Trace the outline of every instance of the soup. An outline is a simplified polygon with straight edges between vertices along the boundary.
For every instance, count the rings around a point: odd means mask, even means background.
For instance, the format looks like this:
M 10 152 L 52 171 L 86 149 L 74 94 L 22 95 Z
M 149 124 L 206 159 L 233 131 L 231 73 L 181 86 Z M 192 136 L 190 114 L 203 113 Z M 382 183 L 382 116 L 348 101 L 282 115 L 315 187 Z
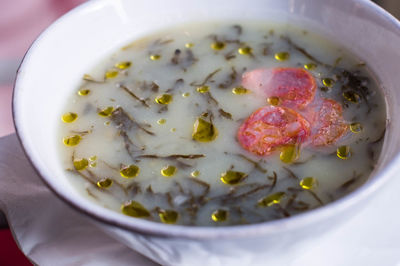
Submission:
M 346 195 L 366 182 L 379 157 L 386 128 L 386 113 L 384 97 L 380 92 L 377 82 L 365 63 L 341 47 L 314 33 L 285 24 L 247 22 L 238 24 L 214 23 L 188 25 L 169 29 L 135 41 L 121 48 L 84 75 L 81 83 L 67 100 L 60 124 L 60 157 L 73 185 L 87 198 L 105 207 L 132 217 L 170 224 L 205 226 L 220 226 L 256 223 L 288 217 L 320 207 Z

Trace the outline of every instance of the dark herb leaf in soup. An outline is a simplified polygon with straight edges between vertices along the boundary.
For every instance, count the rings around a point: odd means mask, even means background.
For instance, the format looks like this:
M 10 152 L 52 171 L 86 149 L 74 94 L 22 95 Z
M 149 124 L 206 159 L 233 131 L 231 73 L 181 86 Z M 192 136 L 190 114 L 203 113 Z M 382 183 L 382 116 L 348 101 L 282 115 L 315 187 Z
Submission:
M 377 162 L 384 138 L 386 123 L 385 102 L 376 81 L 367 65 L 344 49 L 320 36 L 289 25 L 251 22 L 236 23 L 213 23 L 186 25 L 166 30 L 128 44 L 87 72 L 60 114 L 60 158 L 74 187 L 90 200 L 129 217 L 173 225 L 222 226 L 256 223 L 285 218 L 323 206 L 355 190 L 367 180 Z

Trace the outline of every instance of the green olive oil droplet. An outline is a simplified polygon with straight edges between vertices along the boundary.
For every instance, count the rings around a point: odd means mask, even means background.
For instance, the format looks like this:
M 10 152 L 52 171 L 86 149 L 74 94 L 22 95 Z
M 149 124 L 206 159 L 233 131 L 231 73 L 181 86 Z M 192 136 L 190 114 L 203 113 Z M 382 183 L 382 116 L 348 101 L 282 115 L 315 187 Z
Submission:
M 88 89 L 82 89 L 78 91 L 78 95 L 81 96 L 85 96 L 89 95 L 91 91 Z
M 134 217 L 139 218 L 145 218 L 150 216 L 150 213 L 143 205 L 136 201 L 130 201 L 125 203 L 121 206 L 121 210 L 123 214 Z
M 161 55 L 157 54 L 152 54 L 151 56 L 150 54 L 150 58 L 153 62 L 154 61 L 161 59 Z
M 92 167 L 96 167 L 97 165 L 97 161 L 96 163 L 97 157 L 98 156 L 92 156 L 88 158 L 89 160 L 89 166 Z
M 172 128 L 171 127 L 170 132 L 176 132 L 176 128 Z
M 62 116 L 62 121 L 65 123 L 71 123 L 75 121 L 78 117 L 79 116 L 75 113 L 70 112 L 66 113 Z
M 160 119 L 156 122 L 160 125 L 165 124 L 166 123 L 166 119 Z
M 185 98 L 190 96 L 190 93 L 188 92 L 184 93 L 183 92 L 182 97 L 184 97 Z
M 281 61 L 285 61 L 289 59 L 290 58 L 290 54 L 287 52 L 278 52 L 280 53 L 276 53 L 274 57 L 275 57 L 276 60 Z
M 94 79 L 91 75 L 87 74 L 84 74 L 83 76 L 83 80 L 94 81 Z
M 175 174 L 177 170 L 176 166 L 168 165 L 166 166 L 165 167 L 161 169 L 161 174 L 166 177 L 170 177 L 174 175 L 175 175 Z
M 97 186 L 100 188 L 108 188 L 113 184 L 113 180 L 109 178 L 104 178 L 102 179 L 97 182 Z
M 115 78 L 118 76 L 119 72 L 115 70 L 110 70 L 106 72 L 105 77 L 106 79 L 110 79 Z
M 349 101 L 353 103 L 358 103 L 360 101 L 360 97 L 357 93 L 349 91 L 343 93 L 343 97 L 348 101 Z
M 186 43 L 185 46 L 187 48 L 191 48 L 195 45 L 192 43 Z
M 66 137 L 63 139 L 63 143 L 67 146 L 74 146 L 78 145 L 82 138 L 78 135 L 73 135 L 75 136 Z
M 248 46 L 243 46 L 245 47 L 241 47 L 238 49 L 238 53 L 242 55 L 251 55 L 252 53 L 252 48 Z
M 89 164 L 88 160 L 84 158 L 80 159 L 75 159 L 73 162 L 74 168 L 79 171 L 83 170 L 87 168 Z
M 220 176 L 222 182 L 229 185 L 234 185 L 238 184 L 244 180 L 248 175 L 246 173 L 235 171 L 229 170 L 221 174 L 221 178 Z
M 116 68 L 123 70 L 129 68 L 132 64 L 132 63 L 128 61 L 123 61 L 125 62 L 120 62 L 116 64 L 115 65 Z
M 307 63 L 309 64 L 305 64 L 304 67 L 306 69 L 311 71 L 316 69 L 317 65 L 313 63 Z
M 178 212 L 177 212 L 173 210 L 159 210 L 159 215 L 161 222 L 168 224 L 175 224 L 178 219 L 179 215 Z
M 134 165 L 128 165 L 130 166 L 126 166 L 121 169 L 120 170 L 120 175 L 125 178 L 133 178 L 137 176 L 140 172 L 140 170 L 138 166 Z
M 214 140 L 218 135 L 218 131 L 216 127 L 211 123 L 201 118 L 197 118 L 197 119 L 194 124 L 193 129 L 192 138 L 197 141 L 202 142 L 209 142 Z
M 157 96 L 155 99 L 155 101 L 156 103 L 166 105 L 172 102 L 173 98 L 174 97 L 170 94 L 164 94 Z
M 351 123 L 350 125 L 350 129 L 353 133 L 357 133 L 356 134 L 361 132 L 363 129 L 362 125 L 360 123 L 356 122 L 355 123 Z
M 197 92 L 201 93 L 205 93 L 209 91 L 210 89 L 210 87 L 205 85 L 203 86 L 197 87 Z
M 232 93 L 238 95 L 246 94 L 249 93 L 249 90 L 243 87 L 236 87 L 232 89 Z
M 219 209 L 215 211 L 214 211 L 211 216 L 212 220 L 215 222 L 223 222 L 227 220 L 228 216 L 228 212 L 227 210 Z
M 273 106 L 275 106 L 279 105 L 280 101 L 280 99 L 279 98 L 275 96 L 270 96 L 272 97 L 267 98 L 267 103 L 268 103 Z
M 310 190 L 315 189 L 318 185 L 318 180 L 312 177 L 306 177 L 301 180 L 299 184 L 303 189 Z
M 97 165 L 97 161 L 96 163 L 97 157 L 98 156 L 93 156 L 89 157 L 89 166 L 92 167 L 96 167 Z
M 281 201 L 286 195 L 284 192 L 276 192 L 278 193 L 271 194 L 263 198 L 258 201 L 257 205 L 261 207 L 269 207 L 276 204 L 279 204 Z
M 221 42 L 217 41 L 219 42 L 215 42 L 211 44 L 211 48 L 215 50 L 223 50 L 225 47 L 226 46 L 225 43 Z
M 300 150 L 298 145 L 288 145 L 283 148 L 280 154 L 280 160 L 285 163 L 291 163 L 297 160 L 299 157 Z
M 322 81 L 323 85 L 329 88 L 330 88 L 331 86 L 332 88 L 335 83 L 335 81 L 333 79 L 329 78 L 324 78 Z
M 99 111 L 98 114 L 99 116 L 106 117 L 111 116 L 112 112 L 113 114 L 114 109 L 115 108 L 111 106 L 109 107 L 108 107 Z
M 200 175 L 200 171 L 198 170 L 194 170 L 196 171 L 191 172 L 191 176 L 194 177 L 194 178 L 199 176 Z
M 345 145 L 346 146 L 341 146 L 337 148 L 337 156 L 341 159 L 345 160 L 349 158 L 351 155 L 351 150 L 349 146 Z

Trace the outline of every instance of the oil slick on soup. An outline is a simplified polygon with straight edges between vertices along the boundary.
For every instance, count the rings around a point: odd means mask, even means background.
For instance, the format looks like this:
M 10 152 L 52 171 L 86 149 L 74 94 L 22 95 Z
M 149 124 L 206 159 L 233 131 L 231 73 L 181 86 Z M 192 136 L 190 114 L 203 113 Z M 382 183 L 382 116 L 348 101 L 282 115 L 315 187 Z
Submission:
M 365 64 L 342 48 L 313 33 L 286 25 L 248 22 L 239 24 L 211 23 L 173 28 L 136 41 L 123 47 L 83 76 L 81 84 L 69 98 L 61 116 L 59 140 L 61 159 L 72 183 L 85 196 L 103 206 L 131 217 L 169 224 L 205 226 L 220 226 L 256 223 L 288 217 L 323 206 L 349 193 L 364 183 L 374 168 L 380 153 L 386 126 L 385 102 L 376 81 Z

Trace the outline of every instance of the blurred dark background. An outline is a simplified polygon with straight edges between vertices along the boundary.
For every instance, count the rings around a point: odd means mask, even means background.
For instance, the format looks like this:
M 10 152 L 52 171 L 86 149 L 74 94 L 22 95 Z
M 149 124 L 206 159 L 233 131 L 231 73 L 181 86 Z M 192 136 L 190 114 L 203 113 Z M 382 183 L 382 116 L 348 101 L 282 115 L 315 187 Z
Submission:
M 374 2 L 381 6 L 388 11 L 393 15 L 398 18 L 400 18 L 400 0 L 373 0 L 373 2 Z

